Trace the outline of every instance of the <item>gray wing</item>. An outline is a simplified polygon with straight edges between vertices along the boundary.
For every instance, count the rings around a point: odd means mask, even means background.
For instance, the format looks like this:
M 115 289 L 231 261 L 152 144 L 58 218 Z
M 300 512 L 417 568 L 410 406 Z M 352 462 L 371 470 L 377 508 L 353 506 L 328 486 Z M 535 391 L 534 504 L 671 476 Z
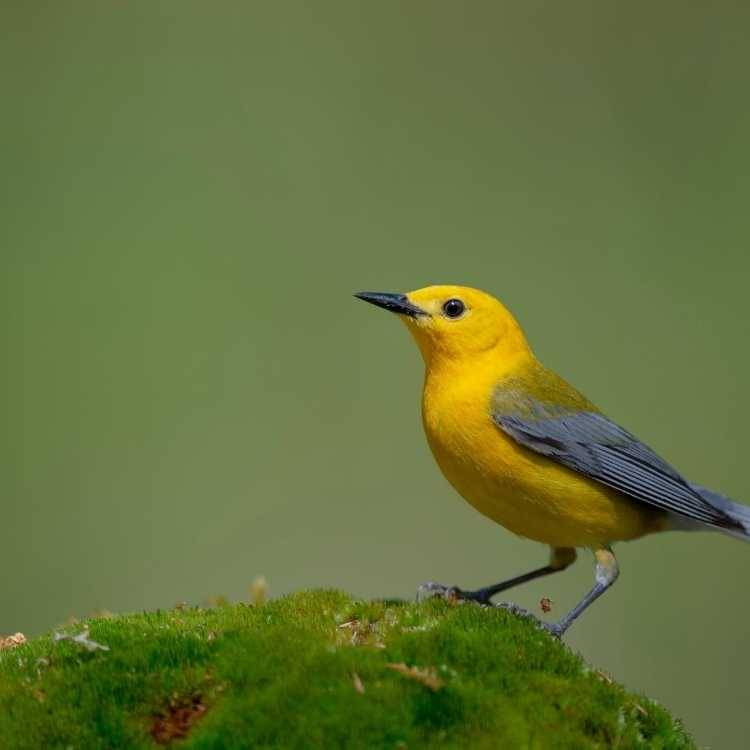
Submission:
M 660 457 L 631 434 L 598 412 L 576 411 L 552 413 L 537 402 L 533 408 L 522 415 L 493 414 L 495 423 L 520 444 L 630 497 L 665 511 L 722 528 L 743 528 L 741 523 L 727 514 L 719 503 L 712 504 Z

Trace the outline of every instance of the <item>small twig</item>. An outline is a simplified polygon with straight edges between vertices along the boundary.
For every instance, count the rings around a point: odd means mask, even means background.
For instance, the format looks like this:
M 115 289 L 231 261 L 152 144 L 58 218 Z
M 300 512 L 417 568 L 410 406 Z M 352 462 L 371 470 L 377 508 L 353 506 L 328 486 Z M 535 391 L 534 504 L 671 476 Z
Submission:
M 397 663 L 386 663 L 386 668 L 391 669 L 410 679 L 417 681 L 434 691 L 436 691 L 443 687 L 444 683 L 437 675 L 433 668 L 420 668 L 416 666 L 409 667 L 403 662 Z
M 354 688 L 359 694 L 365 694 L 365 688 L 363 683 L 361 679 L 357 673 L 353 671 L 352 676 Z
M 55 632 L 53 636 L 53 642 L 58 642 L 64 640 L 68 640 L 79 645 L 87 650 L 92 652 L 97 650 L 110 651 L 109 646 L 99 643 L 89 638 L 89 630 L 87 626 L 80 634 L 72 635 L 63 633 Z

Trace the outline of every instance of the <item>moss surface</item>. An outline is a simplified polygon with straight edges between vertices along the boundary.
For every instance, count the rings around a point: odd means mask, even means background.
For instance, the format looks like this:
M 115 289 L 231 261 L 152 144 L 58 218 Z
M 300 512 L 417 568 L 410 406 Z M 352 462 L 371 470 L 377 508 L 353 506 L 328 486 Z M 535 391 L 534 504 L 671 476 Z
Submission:
M 110 649 L 89 651 L 81 643 L 44 637 L 0 654 L 0 748 L 145 748 L 173 742 L 179 748 L 293 747 L 298 748 L 452 748 L 694 748 L 693 742 L 675 720 L 650 700 L 629 693 L 583 663 L 579 657 L 527 621 L 500 610 L 433 600 L 422 604 L 356 601 L 341 593 L 325 591 L 296 594 L 261 606 L 240 605 L 176 610 L 87 621 L 69 629 L 70 634 L 90 627 L 90 638 Z

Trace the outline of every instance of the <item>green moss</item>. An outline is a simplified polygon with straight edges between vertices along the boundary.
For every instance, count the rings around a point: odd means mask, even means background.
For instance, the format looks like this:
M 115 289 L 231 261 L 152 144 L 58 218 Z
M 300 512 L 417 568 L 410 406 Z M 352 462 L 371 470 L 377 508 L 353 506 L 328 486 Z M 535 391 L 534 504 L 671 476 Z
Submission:
M 694 748 L 683 728 L 654 702 L 627 692 L 586 667 L 579 657 L 527 621 L 499 610 L 432 600 L 423 604 L 355 601 L 340 592 L 299 593 L 258 607 L 243 605 L 178 610 L 87 621 L 92 639 L 109 647 L 109 651 L 87 651 L 78 644 L 43 637 L 0 655 L 0 748 L 154 748 L 151 732 L 156 716 L 198 703 L 206 709 L 179 743 L 184 748 L 292 747 L 297 748 L 607 748 Z M 422 669 L 415 677 L 386 665 L 402 663 Z

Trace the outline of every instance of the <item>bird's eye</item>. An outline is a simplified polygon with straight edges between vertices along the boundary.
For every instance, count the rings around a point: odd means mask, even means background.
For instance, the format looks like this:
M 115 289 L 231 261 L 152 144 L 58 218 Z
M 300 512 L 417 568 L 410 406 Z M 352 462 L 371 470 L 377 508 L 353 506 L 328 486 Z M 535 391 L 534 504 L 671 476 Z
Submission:
M 446 317 L 455 319 L 461 316 L 465 310 L 465 305 L 460 299 L 450 299 L 444 303 L 442 308 Z

